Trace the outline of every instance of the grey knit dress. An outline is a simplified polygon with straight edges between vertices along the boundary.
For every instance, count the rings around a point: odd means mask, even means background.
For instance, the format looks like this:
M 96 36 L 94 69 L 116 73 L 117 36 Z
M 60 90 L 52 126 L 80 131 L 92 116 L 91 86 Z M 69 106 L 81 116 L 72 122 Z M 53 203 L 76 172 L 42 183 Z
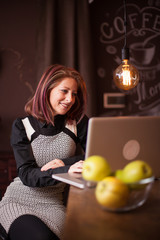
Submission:
M 13 182 L 9 185 L 5 194 L 0 204 L 0 222 L 4 228 L 8 231 L 11 224 L 16 218 L 24 214 L 30 214 L 34 215 L 38 217 L 60 238 L 62 237 L 65 217 L 65 207 L 63 203 L 63 193 L 65 184 L 59 182 L 53 186 L 35 187 L 31 187 L 24 185 L 19 177 L 16 177 Z M 63 159 L 74 155 L 76 148 L 76 144 L 74 140 L 68 134 L 61 130 L 59 133 L 52 136 L 47 136 L 40 134 L 33 139 L 35 140 L 31 140 L 36 131 L 31 125 L 28 118 L 22 119 L 27 138 L 31 142 L 31 146 L 33 153 L 33 155 L 39 168 L 48 162 L 56 158 Z M 75 122 L 72 125 L 64 126 L 75 135 L 77 130 Z

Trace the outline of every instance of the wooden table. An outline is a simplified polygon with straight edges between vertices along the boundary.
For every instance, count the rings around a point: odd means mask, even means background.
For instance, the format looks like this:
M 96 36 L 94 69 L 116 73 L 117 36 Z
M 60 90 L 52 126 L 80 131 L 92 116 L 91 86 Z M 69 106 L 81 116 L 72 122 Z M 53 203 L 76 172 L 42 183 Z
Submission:
M 153 185 L 150 196 L 149 197 L 143 206 L 129 212 L 123 213 L 113 213 L 106 211 L 102 210 L 102 209 L 97 202 L 94 195 L 94 189 L 86 189 L 82 190 L 75 187 L 70 187 L 69 197 L 67 207 L 67 211 L 64 234 L 64 240 L 160 240 L 160 181 L 156 181 Z

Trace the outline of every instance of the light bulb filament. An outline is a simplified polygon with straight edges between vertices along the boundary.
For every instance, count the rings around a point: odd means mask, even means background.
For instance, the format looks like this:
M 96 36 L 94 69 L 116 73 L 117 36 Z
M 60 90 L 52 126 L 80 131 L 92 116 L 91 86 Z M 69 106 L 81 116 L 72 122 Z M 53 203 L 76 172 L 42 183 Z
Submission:
M 122 62 L 122 64 L 118 66 L 114 72 L 113 77 L 114 77 L 114 81 L 118 88 L 125 90 L 129 90 L 133 88 L 138 84 L 139 80 L 139 74 L 136 68 L 131 64 L 130 63 L 128 59 L 123 59 Z
M 131 80 L 130 71 L 128 70 L 123 70 L 122 74 L 123 78 L 123 85 L 130 86 L 131 84 Z

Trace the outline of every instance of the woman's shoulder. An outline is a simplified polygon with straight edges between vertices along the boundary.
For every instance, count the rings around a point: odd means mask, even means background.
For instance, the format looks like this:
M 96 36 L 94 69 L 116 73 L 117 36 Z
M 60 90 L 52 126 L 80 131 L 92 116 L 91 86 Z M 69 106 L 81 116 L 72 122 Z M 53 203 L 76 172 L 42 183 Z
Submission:
M 78 122 L 77 127 L 77 133 L 78 135 L 85 134 L 87 133 L 88 125 L 89 117 L 88 119 L 87 115 L 84 115 L 82 119 Z
M 89 117 L 88 119 L 87 115 L 84 115 L 81 119 L 77 121 L 76 119 L 72 120 L 68 120 L 66 121 L 66 125 L 70 125 L 77 126 L 77 127 L 81 125 L 82 125 L 86 124 L 84 125 L 88 124 Z
M 36 122 L 39 120 L 35 120 L 37 119 L 32 116 L 20 116 L 22 117 L 17 117 L 13 122 L 13 126 L 22 126 L 23 125 L 23 121 L 31 121 L 34 122 L 32 121 Z
M 35 129 L 37 129 L 37 127 L 41 124 L 42 124 L 39 120 L 34 117 L 30 115 L 29 116 L 25 116 L 16 118 L 13 122 L 12 126 L 12 130 L 17 129 L 21 130 L 25 128 L 25 129 L 27 128 L 31 128 L 31 127 Z
M 78 126 L 85 125 L 87 124 L 88 126 L 88 123 L 89 119 L 87 115 L 84 115 L 80 120 L 80 122 L 79 120 L 77 124 Z
M 18 117 L 13 121 L 12 128 L 21 128 L 23 125 L 22 121 L 24 117 Z
M 38 125 L 38 120 L 35 118 L 31 116 L 22 116 L 24 117 L 19 117 L 14 120 L 12 127 L 12 133 L 11 135 L 13 140 L 13 138 L 20 139 L 25 139 L 27 137 L 30 141 L 31 139 L 31 137 L 36 130 L 36 126 Z

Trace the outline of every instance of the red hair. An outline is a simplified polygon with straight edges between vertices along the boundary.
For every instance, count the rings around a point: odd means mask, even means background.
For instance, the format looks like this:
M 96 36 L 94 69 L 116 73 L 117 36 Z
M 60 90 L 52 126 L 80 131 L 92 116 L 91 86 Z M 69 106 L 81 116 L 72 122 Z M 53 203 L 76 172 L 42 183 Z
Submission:
M 34 95 L 31 100 L 28 101 L 25 106 L 25 112 L 30 115 L 31 115 L 44 122 L 51 123 L 53 124 L 54 119 L 53 110 L 50 104 L 49 98 L 51 90 L 59 84 L 64 78 L 69 77 L 74 78 L 77 83 L 78 87 L 76 99 L 74 104 L 71 109 L 67 112 L 67 118 L 68 120 L 72 120 L 74 119 L 78 121 L 83 117 L 86 107 L 86 100 L 87 96 L 86 85 L 82 77 L 79 72 L 72 68 L 63 66 L 56 64 L 58 65 L 53 65 L 47 68 L 45 72 L 43 74 L 40 80 Z

